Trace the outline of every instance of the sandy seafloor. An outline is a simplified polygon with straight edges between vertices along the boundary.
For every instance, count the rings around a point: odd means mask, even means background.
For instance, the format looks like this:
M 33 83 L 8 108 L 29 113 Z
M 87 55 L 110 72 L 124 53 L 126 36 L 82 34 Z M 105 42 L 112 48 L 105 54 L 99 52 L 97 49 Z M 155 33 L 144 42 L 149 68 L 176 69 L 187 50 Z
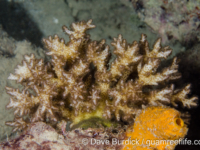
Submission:
M 0 0 L 0 23 L 1 27 L 0 32 L 0 139 L 1 141 L 16 133 L 12 133 L 10 127 L 5 126 L 5 121 L 13 120 L 13 111 L 4 109 L 9 100 L 9 95 L 6 95 L 5 86 L 21 87 L 14 82 L 7 80 L 9 73 L 14 73 L 14 68 L 23 60 L 23 55 L 33 53 L 39 58 L 45 58 L 45 48 L 43 47 L 42 38 L 46 38 L 50 35 L 54 35 L 56 34 L 68 41 L 68 37 L 62 31 L 62 26 L 65 25 L 69 27 L 70 24 L 77 21 L 93 19 L 93 24 L 95 24 L 96 28 L 89 31 L 92 40 L 106 39 L 107 44 L 110 44 L 113 38 L 118 36 L 118 34 L 122 34 L 125 39 L 130 43 L 135 40 L 139 41 L 141 34 L 142 33 L 146 34 L 151 47 L 159 36 L 155 31 L 139 18 L 133 5 L 130 0 Z M 183 87 L 187 83 L 192 83 L 192 94 L 200 97 L 200 79 L 199 72 L 200 64 L 197 59 L 200 58 L 200 54 L 199 41 L 194 42 L 189 46 L 185 47 L 179 40 L 167 43 L 173 50 L 171 58 L 177 55 L 187 61 L 182 61 L 180 64 L 180 71 L 183 75 L 183 77 L 179 83 L 183 83 Z M 199 140 L 199 146 L 200 144 L 200 114 L 199 107 L 189 110 L 191 117 L 191 121 L 187 138 L 194 140 Z M 181 149 L 200 149 L 196 146 L 181 145 L 176 147 L 176 150 Z

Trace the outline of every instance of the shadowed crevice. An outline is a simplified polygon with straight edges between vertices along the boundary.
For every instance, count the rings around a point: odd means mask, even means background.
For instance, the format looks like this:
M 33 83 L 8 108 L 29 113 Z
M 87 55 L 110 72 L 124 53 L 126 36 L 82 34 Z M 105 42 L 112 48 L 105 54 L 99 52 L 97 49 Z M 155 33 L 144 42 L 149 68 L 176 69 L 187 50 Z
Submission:
M 6 0 L 0 0 L 0 24 L 2 25 L 3 29 L 3 30 L 7 32 L 9 36 L 13 37 L 15 40 L 19 41 L 24 40 L 24 39 L 29 41 L 33 44 L 39 47 L 42 47 L 43 45 L 41 41 L 43 35 L 41 31 L 39 29 L 37 25 L 30 17 L 27 13 L 23 6 L 18 3 L 13 2 L 9 2 Z

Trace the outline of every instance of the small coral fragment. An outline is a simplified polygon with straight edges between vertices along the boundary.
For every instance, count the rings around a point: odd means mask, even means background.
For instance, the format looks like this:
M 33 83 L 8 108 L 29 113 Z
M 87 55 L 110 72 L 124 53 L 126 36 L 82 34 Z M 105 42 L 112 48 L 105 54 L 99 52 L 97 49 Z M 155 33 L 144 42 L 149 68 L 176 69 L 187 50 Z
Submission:
M 127 140 L 133 141 L 136 140 L 139 142 L 135 143 L 128 142 L 131 144 L 127 144 L 123 143 L 125 145 L 123 149 L 126 150 L 155 150 L 153 149 L 162 150 L 174 150 L 176 143 L 174 140 L 178 140 L 182 138 L 186 135 L 188 130 L 182 119 L 180 117 L 180 113 L 176 110 L 171 108 L 159 107 L 151 107 L 144 109 L 141 113 L 136 116 L 135 122 L 133 128 L 128 131 L 127 132 Z
M 13 122 L 6 122 L 6 125 L 13 127 L 14 127 L 12 131 L 14 132 L 18 130 L 20 131 L 28 126 L 28 122 L 27 124 L 23 119 L 19 117 L 20 118 L 15 118 Z

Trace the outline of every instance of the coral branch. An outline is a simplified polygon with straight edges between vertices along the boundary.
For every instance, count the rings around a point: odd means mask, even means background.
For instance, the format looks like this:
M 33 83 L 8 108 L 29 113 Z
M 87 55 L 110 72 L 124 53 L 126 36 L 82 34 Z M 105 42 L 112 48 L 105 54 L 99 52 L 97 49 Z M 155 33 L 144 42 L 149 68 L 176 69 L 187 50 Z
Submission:
M 175 102 L 179 101 L 182 102 L 183 106 L 186 107 L 191 108 L 191 106 L 197 106 L 196 100 L 197 102 L 198 97 L 195 96 L 191 98 L 187 98 L 189 97 L 187 96 L 190 92 L 190 88 L 191 86 L 189 83 L 186 87 L 179 91 L 175 91 L 173 97 L 172 95 L 172 100 L 171 100 L 173 105 L 176 106 Z
M 90 24 L 92 23 L 92 20 L 87 21 L 89 22 L 82 21 L 82 22 L 74 23 L 73 22 L 71 26 L 72 30 L 71 32 L 66 26 L 63 26 L 63 28 L 64 32 L 68 34 L 69 35 L 71 36 L 69 37 L 73 37 L 77 39 L 82 38 L 86 35 L 86 30 L 90 29 L 95 28 L 95 25 Z
M 22 119 L 23 118 L 16 117 L 13 122 L 6 122 L 6 125 L 13 127 L 14 127 L 12 131 L 14 132 L 18 130 L 20 131 L 21 130 L 27 127 L 28 125 L 29 124 Z

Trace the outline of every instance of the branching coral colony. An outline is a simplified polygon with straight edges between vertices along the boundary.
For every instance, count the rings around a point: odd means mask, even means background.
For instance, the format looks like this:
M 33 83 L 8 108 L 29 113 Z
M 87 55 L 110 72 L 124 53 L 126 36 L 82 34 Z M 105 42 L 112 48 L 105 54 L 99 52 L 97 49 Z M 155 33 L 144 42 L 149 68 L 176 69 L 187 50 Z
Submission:
M 64 32 L 68 34 L 70 39 L 68 43 L 66 43 L 56 35 L 52 39 L 51 35 L 48 39 L 43 39 L 44 44 L 49 51 L 46 55 L 51 55 L 52 59 L 50 63 L 45 64 L 43 60 L 35 59 L 34 55 L 25 55 L 22 66 L 18 65 L 15 70 L 15 74 L 11 74 L 7 79 L 15 80 L 25 87 L 22 91 L 10 87 L 6 87 L 7 92 L 11 97 L 7 108 L 11 108 L 15 109 L 14 113 L 15 117 L 14 121 L 5 123 L 8 125 L 14 127 L 13 131 L 19 130 L 25 128 L 30 122 L 45 121 L 54 122 L 64 120 L 71 120 L 74 124 L 78 123 L 82 120 L 89 119 L 93 117 L 106 118 L 104 119 L 128 122 L 132 122 L 136 113 L 146 106 L 177 105 L 180 101 L 184 107 L 196 106 L 197 97 L 188 98 L 187 95 L 190 91 L 190 84 L 179 90 L 175 90 L 173 84 L 169 86 L 165 85 L 168 81 L 177 79 L 181 77 L 178 70 L 177 58 L 174 58 L 171 66 L 165 68 L 161 71 L 157 71 L 162 58 L 166 58 L 171 54 L 172 50 L 168 47 L 161 48 L 161 39 L 157 40 L 151 51 L 145 36 L 143 33 L 139 42 L 134 41 L 132 44 L 128 44 L 121 34 L 111 43 L 114 48 L 114 52 L 116 59 L 109 65 L 110 52 L 109 47 L 105 43 L 105 39 L 99 42 L 91 40 L 89 34 L 85 33 L 88 29 L 95 28 L 95 25 L 91 25 L 92 21 L 84 22 L 73 23 L 70 31 L 65 25 L 63 28 Z

